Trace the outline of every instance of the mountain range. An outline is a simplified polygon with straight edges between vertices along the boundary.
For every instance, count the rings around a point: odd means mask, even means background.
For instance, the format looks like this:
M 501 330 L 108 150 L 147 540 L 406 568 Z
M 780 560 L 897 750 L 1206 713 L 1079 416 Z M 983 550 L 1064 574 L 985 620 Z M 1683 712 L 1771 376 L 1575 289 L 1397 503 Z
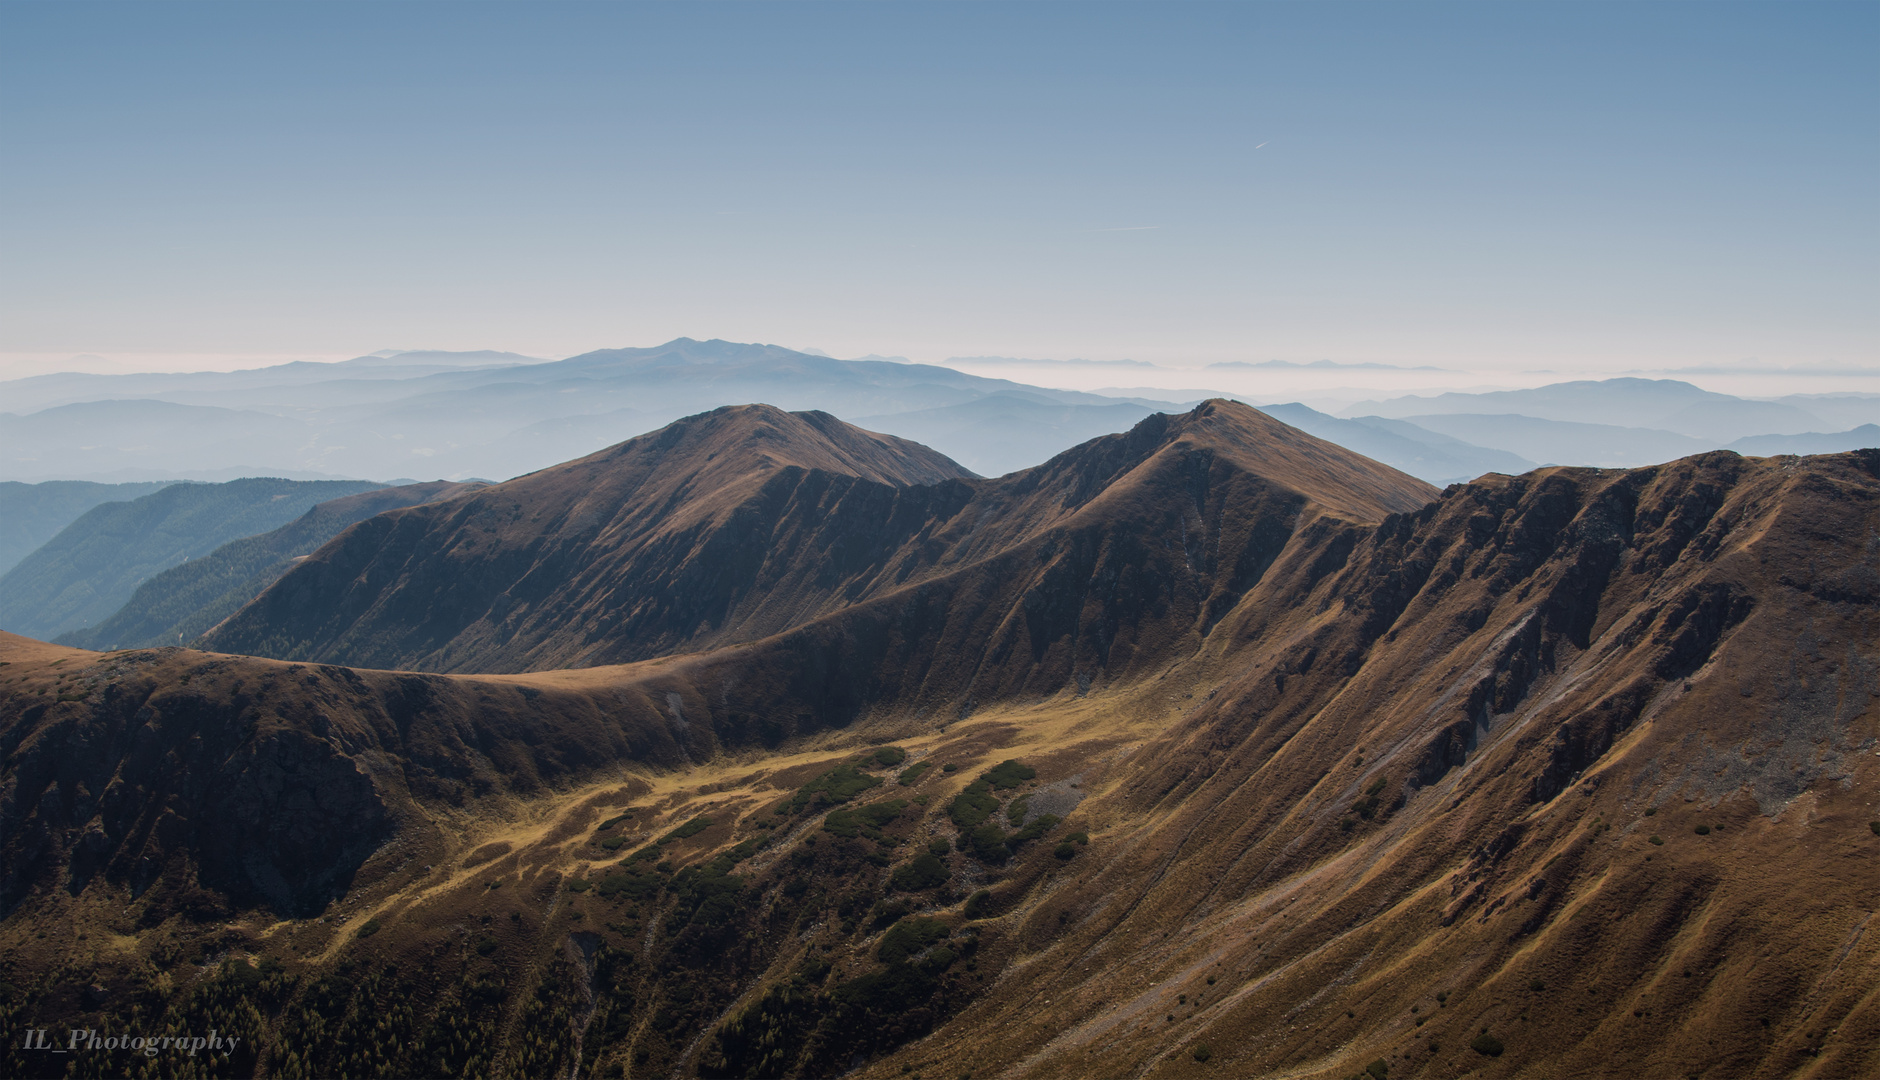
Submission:
M 1866 1075 L 1880 1068 L 1880 940 L 1866 932 L 1880 898 L 1875 640 L 1880 638 L 1880 451 L 1763 459 L 1717 450 L 1637 469 L 1549 467 L 1442 489 L 1232 401 L 1213 400 L 1075 445 L 1034 467 L 987 480 L 931 449 L 808 410 L 716 408 L 557 467 L 359 519 L 287 570 L 194 648 L 92 652 L 0 634 L 0 1013 L 10 1026 L 239 1033 L 224 1070 L 241 1075 L 962 1076 Z M 35 1076 L 51 1055 L 8 1039 L 0 1071 Z M 151 1069 L 190 1069 L 181 1051 L 162 1050 Z
M 16 480 L 140 481 L 273 475 L 300 479 L 438 476 L 450 479 L 508 478 L 587 454 L 729 401 L 765 401 L 789 410 L 820 410 L 867 429 L 923 442 L 981 475 L 996 476 L 1029 467 L 1089 438 L 1125 430 L 1150 412 L 1180 413 L 1194 406 L 1202 393 L 1143 389 L 1095 394 L 1052 389 L 892 358 L 845 360 L 776 346 L 680 338 L 652 348 L 605 349 L 555 361 L 497 352 L 410 352 L 219 373 L 112 375 L 59 374 L 0 383 L 0 475 Z M 1307 425 L 1316 434 L 1440 485 L 1541 463 L 1633 467 L 1717 448 L 1754 449 L 1759 454 L 1837 451 L 1873 445 L 1880 395 L 1800 395 L 1762 402 L 1709 392 L 1682 381 L 1627 378 L 1563 383 L 1529 390 L 1399 397 L 1360 403 Z M 1289 423 L 1303 423 L 1302 405 L 1255 395 L 1247 403 L 1291 410 Z

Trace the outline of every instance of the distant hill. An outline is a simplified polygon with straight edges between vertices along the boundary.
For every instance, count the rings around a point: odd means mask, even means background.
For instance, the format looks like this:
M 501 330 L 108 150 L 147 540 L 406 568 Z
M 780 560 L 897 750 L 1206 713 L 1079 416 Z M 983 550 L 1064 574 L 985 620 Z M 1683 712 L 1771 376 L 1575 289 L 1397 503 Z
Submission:
M 1715 441 L 1695 438 L 1664 430 L 1545 419 L 1522 415 L 1461 413 L 1416 415 L 1407 422 L 1432 431 L 1480 445 L 1503 448 L 1533 462 L 1612 468 L 1627 468 L 1658 464 L 1719 448 Z
M 1470 480 L 1489 472 L 1518 473 L 1532 469 L 1536 463 L 1512 452 L 1476 444 L 1414 424 L 1372 416 L 1339 419 L 1297 403 L 1259 406 L 1262 411 L 1302 430 L 1437 485 Z
M 1085 437 L 1125 429 L 1146 408 L 1177 408 L 1157 399 L 1119 410 L 1116 398 L 1036 387 L 935 366 L 887 360 L 837 360 L 776 346 L 680 338 L 656 347 L 600 350 L 554 362 L 503 354 L 402 354 L 332 363 L 298 363 L 240 372 L 169 375 L 52 375 L 0 384 L 0 400 L 20 416 L 0 416 L 0 475 L 23 479 L 114 477 L 154 479 L 232 463 L 278 475 L 512 477 L 583 456 L 683 417 L 738 401 L 768 401 L 787 410 L 821 410 L 849 420 L 867 416 L 876 430 L 898 431 L 895 415 L 916 412 L 905 424 L 926 434 L 940 451 L 973 458 L 973 470 L 995 475 L 1036 464 Z M 933 411 L 1003 394 L 1074 408 L 1025 438 L 984 439 L 985 424 L 964 413 L 950 417 Z
M 175 484 L 129 502 L 106 503 L 91 508 L 0 578 L 0 629 L 44 640 L 103 621 L 124 605 L 141 582 L 187 559 L 206 555 L 231 540 L 272 530 L 300 516 L 317 503 L 383 486 L 365 481 L 296 481 L 253 477 L 219 484 Z
M 129 501 L 169 486 L 172 481 L 109 484 L 84 481 L 49 481 L 33 484 L 0 481 L 0 576 L 4 574 L 28 554 L 45 543 L 87 510 L 106 502 Z
M 1880 425 L 1866 424 L 1848 431 L 1832 433 L 1805 433 L 1789 435 L 1768 435 L 1743 438 L 1729 444 L 1728 449 L 1750 456 L 1801 455 L 1836 453 L 1859 449 L 1880 447 Z
M 970 401 L 929 409 L 855 418 L 854 424 L 934 446 L 949 448 L 949 456 L 981 475 L 995 476 L 1035 464 L 1088 439 L 1129 429 L 1155 409 L 1129 402 L 1109 404 L 1068 404 L 1017 392 L 1002 392 Z
M 473 490 L 483 485 L 439 481 L 380 488 L 319 503 L 288 524 L 267 533 L 231 541 L 204 556 L 173 566 L 142 583 L 124 606 L 97 626 L 60 635 L 57 642 L 83 648 L 108 649 L 171 645 L 196 639 L 255 597 L 297 562 L 352 524 L 387 510 L 427 503 Z
M 1358 403 L 1342 411 L 1347 416 L 1374 415 L 1405 420 L 1435 414 L 1512 414 L 1549 420 L 1663 430 L 1718 444 L 1751 434 L 1805 432 L 1825 426 L 1817 415 L 1791 404 L 1757 401 L 1707 391 L 1683 381 L 1619 378 L 1559 383 L 1532 389 L 1478 393 L 1454 392 L 1431 396 L 1410 396 Z

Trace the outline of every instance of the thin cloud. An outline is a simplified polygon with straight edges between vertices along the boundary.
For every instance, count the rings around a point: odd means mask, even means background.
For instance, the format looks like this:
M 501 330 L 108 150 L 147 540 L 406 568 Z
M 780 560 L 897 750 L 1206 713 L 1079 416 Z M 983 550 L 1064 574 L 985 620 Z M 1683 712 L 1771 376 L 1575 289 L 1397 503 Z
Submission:
M 1138 231 L 1153 230 L 1161 228 L 1160 226 L 1128 226 L 1126 227 L 1117 227 L 1101 228 L 1094 231 L 1103 232 Z

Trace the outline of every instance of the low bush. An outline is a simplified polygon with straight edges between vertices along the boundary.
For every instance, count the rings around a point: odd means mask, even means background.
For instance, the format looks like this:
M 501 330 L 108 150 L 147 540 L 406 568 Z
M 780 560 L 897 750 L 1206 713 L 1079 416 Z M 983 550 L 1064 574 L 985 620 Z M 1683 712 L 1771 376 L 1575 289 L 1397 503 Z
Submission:
M 1077 854 L 1078 849 L 1075 845 L 1067 841 L 1062 841 L 1056 845 L 1053 851 L 1053 856 L 1061 860 L 1069 860 Z
M 658 840 L 657 844 L 662 845 L 697 835 L 712 825 L 712 819 L 707 816 L 701 815 L 689 820 Z
M 1014 833 L 1006 841 L 1007 847 L 1014 850 L 1026 843 L 1044 836 L 1062 820 L 1055 815 L 1042 814 L 1030 824 Z
M 1037 774 L 1035 769 L 1014 760 L 1006 760 L 993 767 L 984 776 L 994 789 L 1005 790 L 1017 787 L 1021 783 L 1035 778 Z
M 980 889 L 971 894 L 967 899 L 964 906 L 964 916 L 969 919 L 978 919 L 986 917 L 990 912 L 993 900 L 991 892 L 985 889 Z
M 945 773 L 951 773 L 957 771 L 959 766 L 955 763 L 948 763 L 942 766 L 942 771 Z
M 1709 835 L 1712 831 L 1709 825 L 1700 824 L 1695 827 L 1694 832 L 1698 835 Z
M 1654 845 L 1663 845 L 1664 841 L 1662 837 L 1657 835 L 1653 835 L 1648 838 L 1649 842 Z
M 816 799 L 837 804 L 848 802 L 865 791 L 882 783 L 880 779 L 860 772 L 852 762 L 844 762 L 806 783 L 791 799 L 792 810 L 799 810 Z
M 880 828 L 896 819 L 907 806 L 906 800 L 895 799 L 832 811 L 825 819 L 822 829 L 836 835 L 851 839 L 864 834 L 878 841 L 881 837 Z
M 610 851 L 615 851 L 622 847 L 626 842 L 625 837 L 611 837 L 601 841 L 600 846 L 604 849 Z
M 1192 1056 L 1194 1060 L 1201 1063 L 1205 1063 L 1211 1060 L 1212 1053 L 1209 1047 L 1205 1043 L 1194 1047 L 1192 1051 Z
M 361 939 L 369 937 L 376 933 L 382 928 L 382 924 L 375 918 L 370 918 L 359 929 L 356 933 L 356 936 Z
M 601 822 L 596 829 L 597 832 L 606 831 L 629 819 L 632 813 L 624 813 Z
M 870 757 L 873 763 L 880 767 L 891 767 L 899 765 L 907 759 L 907 752 L 901 748 L 893 746 L 885 746 L 875 749 Z
M 931 761 L 920 761 L 901 771 L 897 779 L 899 786 L 913 786 L 932 766 Z
M 953 847 L 946 837 L 938 837 L 929 842 L 928 850 L 935 855 L 943 857 L 951 853 Z
M 918 891 L 941 885 L 950 878 L 950 871 L 943 860 L 930 852 L 923 852 L 908 863 L 896 869 L 892 875 L 890 883 L 892 888 L 901 891 Z
M 1876 835 L 1880 835 L 1880 820 L 1870 822 L 1870 830 Z
M 938 919 L 911 917 L 899 920 L 887 932 L 876 949 L 877 958 L 885 963 L 893 964 L 911 957 L 929 946 L 947 938 L 951 932 L 946 923 Z
M 952 800 L 948 807 L 948 815 L 955 825 L 963 829 L 970 829 L 986 821 L 999 807 L 999 800 L 991 794 L 991 785 L 987 779 L 982 778 L 969 785 Z
M 965 834 L 964 838 L 971 854 L 980 861 L 996 865 L 1004 862 L 1009 856 L 1011 852 L 1007 845 L 1005 832 L 999 826 L 988 823 L 977 826 Z
M 575 893 L 581 893 L 586 891 L 590 888 L 592 883 L 588 879 L 576 878 L 570 880 L 568 884 L 568 891 Z
M 1504 1052 L 1504 1044 L 1497 1038 L 1483 1031 L 1470 1041 L 1470 1048 L 1485 1056 L 1498 1057 Z
M 1385 1080 L 1389 1067 L 1388 1061 L 1380 1058 L 1366 1066 L 1365 1072 L 1375 1080 Z

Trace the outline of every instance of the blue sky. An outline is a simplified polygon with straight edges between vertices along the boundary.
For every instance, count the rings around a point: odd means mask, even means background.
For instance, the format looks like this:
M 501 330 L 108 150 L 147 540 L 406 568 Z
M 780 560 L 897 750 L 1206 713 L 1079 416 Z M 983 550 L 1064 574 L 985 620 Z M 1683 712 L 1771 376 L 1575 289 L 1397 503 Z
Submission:
M 1271 358 L 1445 365 L 1478 373 L 1726 366 L 1880 368 L 1875 176 L 1880 175 L 1880 4 L 1025 5 L 187 4 L 0 5 L 0 375 L 57 366 L 84 352 L 131 365 L 246 357 L 345 356 L 387 347 L 500 348 L 550 356 L 692 335 L 820 347 L 836 355 L 1130 357 L 1175 366 Z

